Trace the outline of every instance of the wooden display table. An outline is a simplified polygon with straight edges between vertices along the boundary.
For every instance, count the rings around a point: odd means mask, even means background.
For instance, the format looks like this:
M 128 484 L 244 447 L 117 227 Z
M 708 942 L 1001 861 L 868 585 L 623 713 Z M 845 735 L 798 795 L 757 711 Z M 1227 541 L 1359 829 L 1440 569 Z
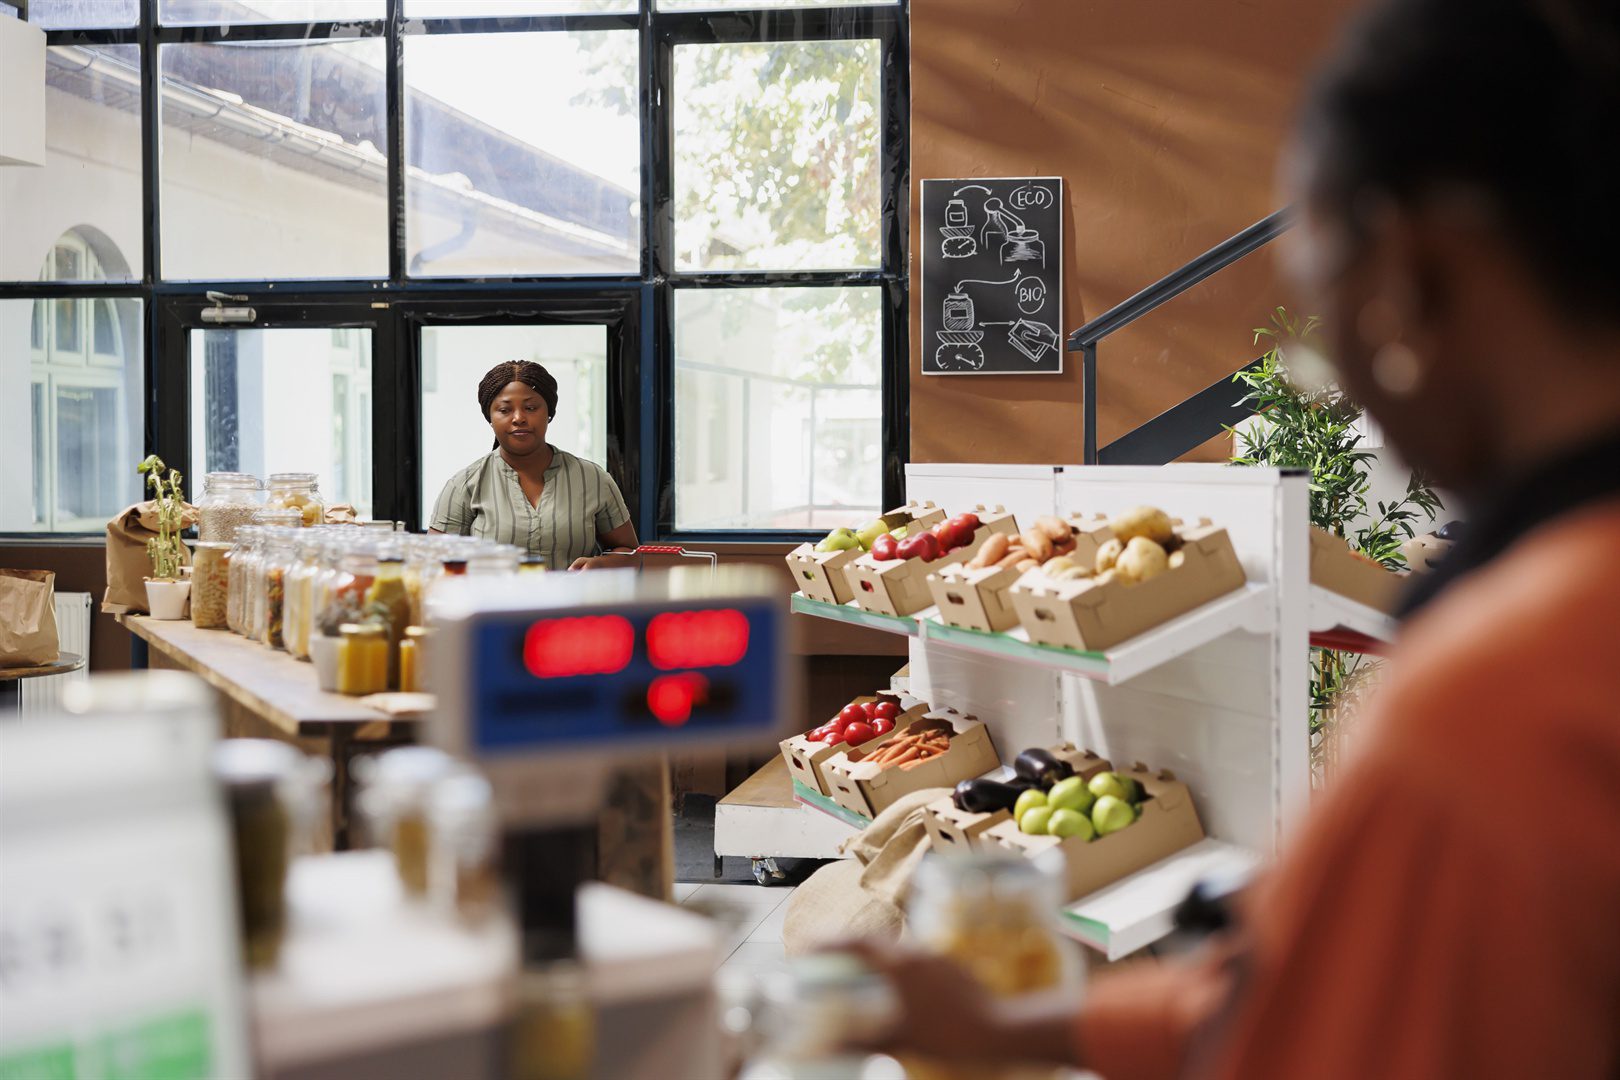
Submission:
M 155 620 L 145 615 L 117 615 L 118 622 L 150 645 L 150 666 L 191 671 L 220 692 L 225 736 L 271 738 L 294 743 L 307 753 L 329 757 L 332 764 L 332 845 L 341 851 L 349 846 L 351 798 L 350 762 L 355 753 L 367 753 L 414 741 L 415 723 L 364 705 L 356 698 L 320 690 L 313 665 L 224 630 L 198 629 L 190 620 Z

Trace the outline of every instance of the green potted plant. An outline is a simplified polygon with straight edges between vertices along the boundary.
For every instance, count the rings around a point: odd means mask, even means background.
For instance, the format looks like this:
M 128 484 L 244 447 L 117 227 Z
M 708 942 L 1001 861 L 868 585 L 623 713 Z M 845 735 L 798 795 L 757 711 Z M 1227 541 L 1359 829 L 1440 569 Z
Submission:
M 1364 435 L 1358 423 L 1364 411 L 1323 376 L 1317 316 L 1297 318 L 1280 306 L 1273 313 L 1270 326 L 1254 329 L 1254 342 L 1270 346 L 1258 365 L 1238 372 L 1233 379 L 1248 391 L 1243 401 L 1258 415 L 1231 430 L 1234 438 L 1233 464 L 1309 469 L 1311 473 L 1310 524 L 1344 538 L 1351 548 L 1395 571 L 1405 567 L 1401 547 L 1443 504 L 1421 474 L 1409 473 L 1403 496 L 1395 501 L 1369 500 L 1375 452 L 1363 446 Z M 1320 783 L 1336 763 L 1338 726 L 1376 673 L 1377 663 L 1363 655 L 1313 647 L 1310 718 L 1313 777 Z
M 181 486 L 182 475 L 176 470 L 168 469 L 159 456 L 151 455 L 136 466 L 153 492 L 153 505 L 158 523 L 158 535 L 147 540 L 147 551 L 153 567 L 153 575 L 144 579 L 149 611 L 154 619 L 177 620 L 183 616 L 191 582 L 181 577 L 181 568 L 185 561 L 185 551 L 181 537 L 185 504 Z

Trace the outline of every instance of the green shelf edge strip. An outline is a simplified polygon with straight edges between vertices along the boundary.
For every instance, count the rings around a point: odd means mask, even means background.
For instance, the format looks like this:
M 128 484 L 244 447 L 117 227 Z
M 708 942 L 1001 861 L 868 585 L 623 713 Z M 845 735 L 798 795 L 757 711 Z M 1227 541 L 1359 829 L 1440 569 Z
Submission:
M 872 820 L 856 814 L 817 791 L 810 789 L 795 778 L 792 783 L 795 796 L 801 800 L 836 817 L 855 828 L 864 829 L 872 824 Z
M 1105 949 L 1109 945 L 1110 932 L 1107 925 L 1099 921 L 1078 915 L 1070 911 L 1064 910 L 1061 914 L 1065 920 L 1071 923 L 1081 930 L 1088 939 L 1095 942 Z
M 1055 662 L 1078 661 L 1106 669 L 1110 664 L 1105 652 L 1072 650 L 1020 641 L 1003 634 L 953 626 L 941 622 L 929 621 L 924 632 L 924 637 L 941 642 L 965 644 L 1010 656 L 1026 656 L 1051 657 Z
M 831 604 L 794 593 L 791 598 L 791 611 L 826 618 L 889 632 L 898 632 L 911 636 L 918 636 L 918 623 L 914 617 L 882 615 L 865 611 L 857 607 Z

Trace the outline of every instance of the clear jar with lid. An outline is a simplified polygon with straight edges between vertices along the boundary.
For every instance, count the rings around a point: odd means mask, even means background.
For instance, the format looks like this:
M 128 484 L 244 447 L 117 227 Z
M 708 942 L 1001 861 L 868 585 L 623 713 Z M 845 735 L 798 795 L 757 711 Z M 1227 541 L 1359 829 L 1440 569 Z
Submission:
M 375 578 L 364 594 L 363 609 L 369 617 L 384 626 L 389 650 L 387 690 L 399 690 L 399 646 L 411 621 L 409 596 L 404 578 L 404 549 L 400 544 L 388 543 L 378 551 Z
M 726 1002 L 723 1010 L 728 1030 L 742 1042 L 738 1048 L 749 1060 L 739 1080 L 822 1080 L 833 1077 L 850 1080 L 902 1075 L 892 1058 L 874 1058 L 849 1047 L 878 1040 L 899 1018 L 899 1003 L 888 982 L 851 954 L 830 952 L 794 958 L 784 970 L 762 977 L 756 996 Z
M 459 768 L 449 755 L 435 748 L 414 746 L 394 749 L 355 762 L 354 773 L 362 785 L 356 800 L 372 842 L 393 851 L 398 876 L 407 896 L 426 899 L 429 889 L 431 832 L 429 806 L 434 786 Z
M 518 574 L 523 552 L 515 546 L 495 543 L 483 542 L 469 554 L 466 563 L 466 573 L 470 576 L 509 576 Z
M 277 473 L 269 476 L 266 485 L 268 494 L 266 505 L 272 508 L 297 510 L 300 515 L 300 524 L 306 527 L 322 524 L 325 519 L 325 504 L 318 488 L 318 478 L 316 473 Z
M 914 876 L 908 904 L 908 927 L 918 945 L 957 961 L 992 992 L 1007 997 L 1060 989 L 1078 989 L 1083 972 L 1074 944 L 1061 934 L 1056 924 L 1063 899 L 1063 882 L 1055 871 L 1021 856 L 993 854 L 935 855 L 926 856 Z
M 263 582 L 263 634 L 259 639 L 272 648 L 281 649 L 285 647 L 285 608 L 287 579 L 295 562 L 298 540 L 297 531 L 278 529 L 269 534 L 259 572 Z
M 463 767 L 435 782 L 427 799 L 430 830 L 429 891 L 436 906 L 472 925 L 482 921 L 499 911 L 501 895 L 498 854 L 499 830 L 491 785 L 486 778 L 471 768 Z
M 322 527 L 304 533 L 295 545 L 293 562 L 287 575 L 283 634 L 284 646 L 289 654 L 298 659 L 310 659 L 309 646 L 314 620 L 313 612 L 315 585 L 327 547 L 327 538 Z
M 234 543 L 218 541 L 199 541 L 194 548 L 192 575 L 191 604 L 192 621 L 196 627 L 210 629 L 225 628 L 229 598 L 230 564 L 231 554 L 235 549 Z
M 278 540 L 291 534 L 286 531 L 298 527 L 297 512 L 292 510 L 264 508 L 255 515 L 254 524 L 260 526 L 258 558 L 249 563 L 250 572 L 247 576 L 243 619 L 244 627 L 243 634 L 251 640 L 264 642 L 266 627 L 266 597 L 264 567 L 265 553 L 272 539 Z
M 254 564 L 262 555 L 262 537 L 265 526 L 249 525 L 238 530 L 230 557 L 226 621 L 227 628 L 236 634 L 246 635 L 249 618 L 250 575 Z
M 197 504 L 198 532 L 200 542 L 233 542 L 239 528 L 251 523 L 262 502 L 262 486 L 258 478 L 249 474 L 230 472 L 212 472 L 205 475 L 203 495 Z

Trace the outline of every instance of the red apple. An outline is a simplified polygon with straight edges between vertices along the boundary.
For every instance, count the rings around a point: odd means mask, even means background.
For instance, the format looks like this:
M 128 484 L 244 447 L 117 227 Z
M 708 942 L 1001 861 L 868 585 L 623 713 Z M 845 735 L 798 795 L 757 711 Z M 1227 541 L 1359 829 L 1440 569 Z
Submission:
M 876 735 L 883 735 L 888 733 L 893 730 L 895 723 L 892 718 L 880 718 L 874 720 L 871 726 Z
M 939 557 L 940 547 L 937 538 L 930 533 L 923 533 L 916 536 L 909 536 L 898 546 L 898 554 L 901 559 L 921 558 L 925 562 L 930 562 Z
M 843 707 L 835 721 L 840 731 L 844 730 L 847 726 L 857 722 L 866 722 L 867 714 L 861 705 L 852 703 Z
M 874 540 L 871 546 L 871 554 L 873 559 L 879 561 L 890 561 L 900 557 L 897 550 L 899 542 L 890 534 L 886 533 Z
M 873 701 L 861 703 L 861 707 L 865 713 L 867 718 L 870 719 L 876 716 L 876 707 L 879 702 Z
M 853 746 L 858 746 L 874 737 L 877 733 L 872 725 L 864 721 L 860 721 L 849 725 L 843 732 L 843 741 Z
M 893 721 L 900 715 L 900 709 L 896 703 L 884 700 L 876 702 L 873 707 L 873 715 L 875 719 Z
M 967 513 L 957 515 L 938 526 L 942 546 L 947 551 L 962 547 L 971 542 L 976 531 L 980 526 L 980 522 L 976 514 Z

